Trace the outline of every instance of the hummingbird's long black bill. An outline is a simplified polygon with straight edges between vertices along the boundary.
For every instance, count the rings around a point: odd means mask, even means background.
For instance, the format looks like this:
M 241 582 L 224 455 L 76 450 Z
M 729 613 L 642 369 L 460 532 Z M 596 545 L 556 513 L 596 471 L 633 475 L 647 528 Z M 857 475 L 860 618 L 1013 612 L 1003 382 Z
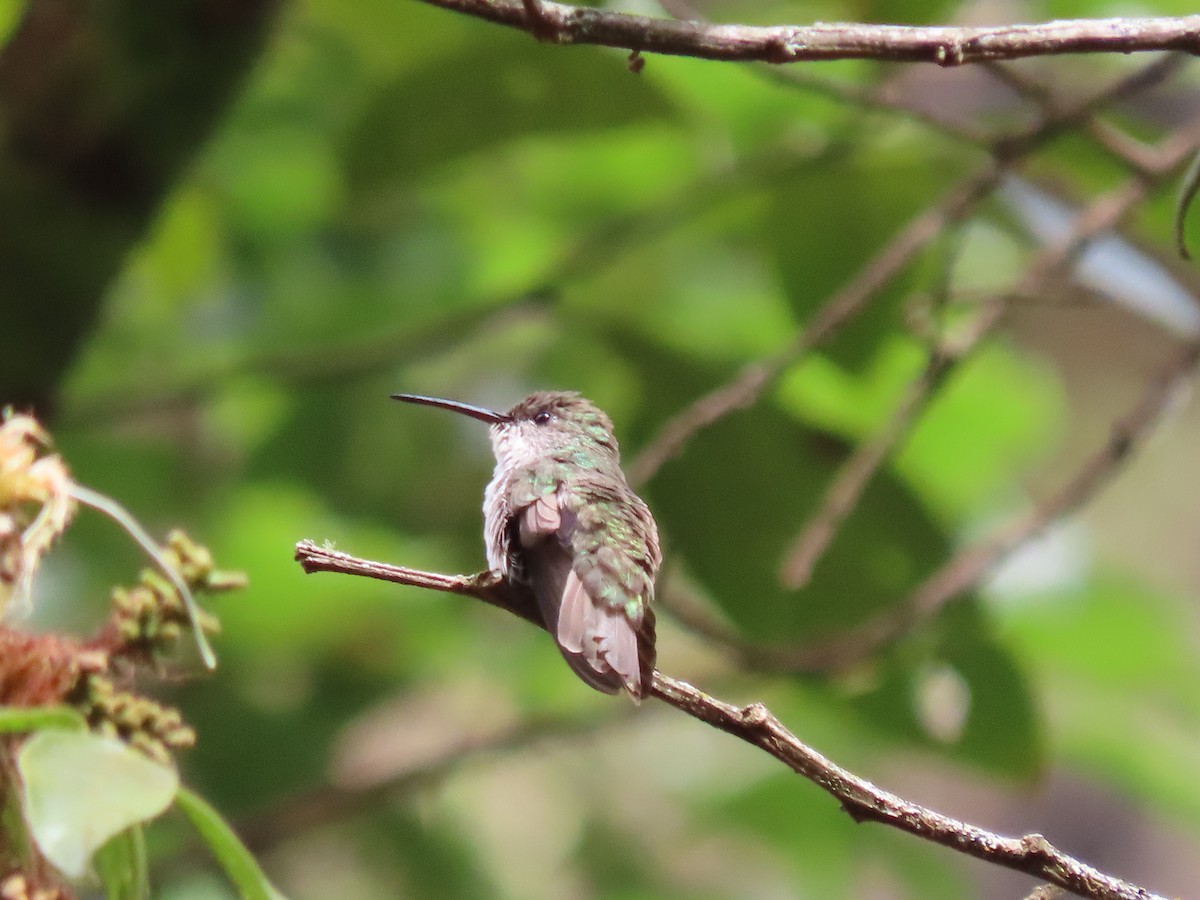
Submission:
M 481 407 L 472 405 L 457 401 L 419 395 L 398 393 L 391 395 L 392 399 L 417 404 L 431 406 L 456 412 L 493 424 L 506 422 L 510 421 L 510 416 Z

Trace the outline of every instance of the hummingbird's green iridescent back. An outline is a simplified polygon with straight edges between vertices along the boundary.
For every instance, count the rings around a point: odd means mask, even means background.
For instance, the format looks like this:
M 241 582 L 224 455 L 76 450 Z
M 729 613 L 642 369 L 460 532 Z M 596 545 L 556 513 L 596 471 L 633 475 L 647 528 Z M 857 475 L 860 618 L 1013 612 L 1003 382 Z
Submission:
M 623 687 L 637 700 L 648 690 L 655 662 L 653 599 L 654 582 L 661 560 L 656 524 L 644 502 L 629 488 L 619 463 L 619 450 L 607 415 L 576 393 L 547 392 L 531 395 L 490 426 L 497 467 L 485 494 L 486 538 L 489 566 L 532 587 L 548 628 L 572 668 L 591 686 L 611 694 Z

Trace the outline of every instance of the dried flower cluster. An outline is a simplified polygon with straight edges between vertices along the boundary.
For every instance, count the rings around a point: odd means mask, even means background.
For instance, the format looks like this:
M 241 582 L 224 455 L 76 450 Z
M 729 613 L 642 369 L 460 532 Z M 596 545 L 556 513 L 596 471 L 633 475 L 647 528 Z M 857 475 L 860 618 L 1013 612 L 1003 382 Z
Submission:
M 13 601 L 29 603 L 33 577 L 41 560 L 72 519 L 76 506 L 71 490 L 72 483 L 66 466 L 58 455 L 46 453 L 50 437 L 31 416 L 5 414 L 0 423 L 0 619 Z
M 164 660 L 176 650 L 181 635 L 194 632 L 206 665 L 212 660 L 202 633 L 218 631 L 217 619 L 194 604 L 192 592 L 212 593 L 244 586 L 243 575 L 216 570 L 210 552 L 179 531 L 171 532 L 164 547 L 156 544 L 118 504 L 74 482 L 62 458 L 49 452 L 49 437 L 37 422 L 29 416 L 4 414 L 0 421 L 0 706 L 28 709 L 66 705 L 79 712 L 91 731 L 119 739 L 160 763 L 171 765 L 173 752 L 193 745 L 197 736 L 178 711 L 137 691 L 138 674 L 161 672 Z M 121 525 L 153 558 L 158 567 L 143 569 L 135 585 L 113 588 L 109 619 L 96 635 L 86 638 L 53 633 L 31 634 L 13 624 L 14 613 L 32 604 L 33 580 L 44 557 L 71 522 L 79 503 L 102 510 Z M 0 834 L 0 900 L 66 900 L 73 892 L 25 840 L 23 853 L 5 847 L 5 835 Z M 25 735 L 0 735 L 0 815 L 18 803 L 21 789 L 12 760 Z

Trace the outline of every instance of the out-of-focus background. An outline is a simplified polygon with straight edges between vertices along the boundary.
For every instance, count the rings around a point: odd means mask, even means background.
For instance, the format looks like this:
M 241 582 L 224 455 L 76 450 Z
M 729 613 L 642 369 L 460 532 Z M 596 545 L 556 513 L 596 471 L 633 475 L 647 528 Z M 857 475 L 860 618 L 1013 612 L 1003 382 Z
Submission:
M 336 575 L 304 576 L 291 557 L 297 539 L 327 540 L 354 554 L 452 573 L 483 568 L 480 503 L 492 462 L 482 425 L 387 399 L 401 389 L 506 407 L 534 388 L 577 388 L 610 412 L 630 462 L 686 404 L 790 346 L 822 307 L 913 219 L 989 164 L 989 148 L 1155 63 L 1152 56 L 1057 58 L 956 71 L 861 62 L 770 68 L 651 56 L 635 75 L 622 51 L 558 46 L 409 0 L 144 4 L 0 0 L 0 150 L 2 337 L 0 400 L 39 410 L 79 481 L 119 499 L 157 533 L 179 524 L 251 580 L 248 590 L 217 599 L 219 671 L 168 686 L 200 738 L 182 760 L 184 778 L 234 822 L 280 887 L 292 898 L 1018 898 L 1035 883 L 874 825 L 855 825 L 828 796 L 757 751 L 660 705 L 597 696 L 570 674 L 544 633 L 475 602 Z M 643 487 L 664 533 L 668 574 L 659 619 L 659 666 L 735 703 L 763 700 L 805 741 L 888 789 L 975 823 L 1010 832 L 1038 831 L 1093 864 L 1171 896 L 1194 896 L 1200 881 L 1200 483 L 1195 475 L 1200 413 L 1178 389 L 1150 439 L 1085 509 L 1025 544 L 997 573 L 887 644 L 838 665 L 777 672 L 780 652 L 831 643 L 893 609 L 951 556 L 1056 495 L 1196 327 L 1196 270 L 1173 256 L 1170 225 L 1180 173 L 1154 170 L 1121 230 L 1051 277 L 1026 278 L 1039 251 L 1068 239 L 1078 211 L 1131 183 L 1156 146 L 1200 116 L 1200 66 L 1162 63 L 1146 85 L 1026 142 L 1005 179 L 931 237 L 833 340 L 789 363 L 756 404 L 699 433 Z M 746 2 L 692 5 L 710 19 L 763 23 L 841 20 L 980 24 L 1059 17 L 1191 13 L 1187 3 Z M 38 580 L 34 625 L 86 633 L 105 615 L 107 586 L 130 581 L 143 561 L 111 523 L 83 513 Z M 800 589 L 785 587 L 780 569 L 848 454 L 887 427 L 936 348 L 966 343 Z M 232 894 L 175 817 L 150 829 L 155 896 L 195 900 Z M 999 297 L 1008 305 L 997 329 L 975 342 L 972 330 Z M 663 14 L 636 0 L 613 8 Z

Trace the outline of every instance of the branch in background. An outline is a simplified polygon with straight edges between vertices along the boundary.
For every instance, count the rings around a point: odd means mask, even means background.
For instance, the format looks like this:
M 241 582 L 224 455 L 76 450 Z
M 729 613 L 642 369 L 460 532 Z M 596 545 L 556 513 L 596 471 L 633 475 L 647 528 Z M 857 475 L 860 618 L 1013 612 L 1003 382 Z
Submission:
M 758 647 L 738 637 L 724 642 L 747 664 L 777 671 L 826 671 L 843 669 L 898 639 L 975 585 L 1007 557 L 1041 533 L 1055 521 L 1083 506 L 1108 482 L 1150 434 L 1182 386 L 1191 379 L 1200 360 L 1200 341 L 1187 344 L 1151 381 L 1133 408 L 1114 425 L 1103 446 L 1088 458 L 1068 482 L 1026 514 L 1006 523 L 988 538 L 957 553 L 890 611 L 846 633 L 812 645 L 788 647 Z M 719 623 L 705 621 L 703 611 L 695 611 L 688 622 L 719 642 L 727 632 Z
M 216 386 L 240 375 L 261 375 L 294 385 L 320 384 L 386 369 L 397 358 L 442 349 L 449 334 L 461 337 L 464 331 L 493 330 L 551 305 L 555 288 L 589 275 L 632 245 L 640 245 L 738 189 L 786 176 L 797 167 L 827 158 L 830 150 L 815 155 L 785 146 L 739 160 L 734 166 L 704 175 L 652 210 L 635 216 L 618 216 L 592 230 L 534 283 L 517 295 L 496 297 L 466 311 L 393 334 L 376 335 L 316 354 L 309 348 L 246 357 L 188 373 L 166 385 L 127 384 L 109 388 L 87 397 L 68 397 L 61 416 L 73 424 L 91 425 L 130 417 L 186 409 L 204 401 Z M 867 88 L 813 76 L 807 70 L 768 68 L 761 70 L 779 82 L 868 108 L 879 108 L 911 117 L 941 132 L 984 148 L 1000 146 L 1008 150 L 1015 142 L 1026 141 L 1033 150 L 1049 135 L 1026 133 L 1004 137 L 944 120 L 905 100 L 889 85 Z M 1055 111 L 1048 122 L 1085 120 L 1108 135 L 1107 143 L 1124 149 L 1115 150 L 1129 165 L 1144 171 L 1158 165 L 1152 151 L 1108 124 L 1090 117 L 1102 105 L 1156 85 L 1176 71 L 1188 57 L 1173 53 L 1122 79 L 1073 110 Z
M 768 671 L 812 672 L 844 669 L 904 635 L 983 579 L 998 564 L 1043 531 L 1051 522 L 1080 508 L 1096 494 L 1147 437 L 1168 407 L 1177 389 L 1189 379 L 1200 362 L 1200 342 L 1190 342 L 1151 380 L 1135 405 L 1115 423 L 1105 444 L 1083 463 L 1072 478 L 1029 513 L 1002 526 L 988 538 L 957 553 L 896 606 L 880 616 L 842 634 L 811 645 L 763 645 L 747 641 L 713 615 L 702 601 L 679 586 L 669 590 L 664 605 L 687 627 L 730 650 L 745 667 Z M 1116 227 L 1120 220 L 1143 200 L 1156 181 L 1180 165 L 1193 151 L 1199 137 L 1194 127 L 1169 136 L 1155 152 L 1155 167 L 1108 195 L 1098 198 L 1078 216 L 1074 229 L 1064 241 L 1046 248 L 1031 262 L 1016 289 L 1016 295 L 1035 295 L 1095 237 Z M 1006 304 L 995 301 L 974 323 L 980 337 L 995 325 Z M 853 473 L 843 471 L 830 490 L 830 494 Z M 821 512 L 810 527 L 820 527 Z M 895 415 L 903 419 L 903 408 Z M 853 456 L 846 466 L 855 465 Z
M 823 305 L 807 328 L 787 347 L 766 361 L 752 363 L 744 367 L 732 381 L 702 396 L 667 422 L 629 467 L 630 480 L 635 485 L 649 481 L 665 463 L 679 454 L 696 434 L 738 409 L 752 406 L 778 377 L 799 358 L 833 336 L 867 306 L 876 293 L 886 285 L 931 241 L 949 224 L 962 218 L 999 183 L 1001 175 L 999 167 L 990 166 L 965 179 L 938 203 L 916 216 L 863 267 L 852 281 L 836 293 Z
M 884 790 L 842 768 L 796 738 L 761 702 L 739 707 L 710 696 L 697 688 L 656 671 L 649 693 L 688 715 L 760 748 L 833 796 L 856 822 L 876 821 L 984 861 L 1018 871 L 1094 900 L 1166 900 L 1160 896 L 1102 872 L 1061 852 L 1039 834 L 1033 833 L 1017 838 L 1005 837 L 933 811 Z M 360 575 L 475 597 L 527 619 L 528 599 L 522 590 L 488 573 L 472 576 L 450 576 L 368 561 L 322 549 L 307 540 L 296 545 L 296 557 L 306 572 L 324 571 Z
M 926 365 L 918 377 L 913 381 L 881 430 L 869 439 L 862 441 L 843 462 L 827 487 L 818 510 L 811 515 L 787 553 L 780 569 L 780 582 L 789 589 L 800 590 L 808 584 L 816 567 L 843 524 L 856 508 L 865 490 L 893 450 L 905 440 L 957 365 L 987 338 L 1000 322 L 1008 306 L 1008 297 L 1000 301 L 990 297 L 977 306 L 979 311 L 970 326 L 953 338 L 944 334 L 935 326 L 930 330 Z M 944 308 L 949 299 L 950 264 L 946 264 L 940 281 L 934 306 Z
M 899 77 L 873 84 L 863 85 L 848 80 L 820 76 L 811 68 L 756 67 L 755 71 L 774 84 L 809 92 L 868 110 L 877 110 L 895 114 L 923 125 L 943 135 L 975 146 L 987 148 L 995 137 L 991 130 L 968 121 L 957 121 L 943 111 L 929 108 L 933 104 L 923 104 L 909 99 L 898 86 Z
M 464 310 L 448 314 L 423 325 L 412 325 L 316 349 L 309 347 L 254 354 L 199 367 L 162 384 L 144 379 L 108 386 L 89 395 L 67 398 L 61 418 L 75 425 L 111 424 L 134 417 L 189 410 L 203 403 L 230 381 L 247 375 L 267 377 L 285 385 L 307 387 L 393 369 L 398 358 L 411 362 L 481 333 L 492 334 L 546 312 L 555 312 L 555 298 L 560 286 L 596 273 L 631 247 L 640 246 L 677 228 L 679 223 L 747 189 L 770 184 L 795 172 L 798 167 L 827 161 L 836 150 L 811 151 L 783 143 L 737 160 L 734 164 L 706 172 L 658 204 L 637 214 L 612 216 L 575 241 L 554 264 L 522 292 L 492 297 Z
M 928 62 L 947 67 L 996 60 L 1083 53 L 1178 50 L 1200 53 L 1200 16 L 1070 20 L 1037 24 L 982 27 L 931 27 L 848 23 L 768 26 L 717 24 L 633 15 L 539 0 L 423 0 L 428 4 L 528 32 L 543 41 L 561 44 L 593 44 L 634 51 L 726 61 L 759 61 L 778 64 L 817 60 L 866 59 L 900 62 Z
M 922 619 L 935 612 L 951 599 L 978 582 L 1002 560 L 1043 531 L 1054 521 L 1078 509 L 1097 493 L 1149 436 L 1184 384 L 1193 376 L 1200 358 L 1200 343 L 1194 342 L 1185 346 L 1149 383 L 1132 409 L 1115 423 L 1106 441 L 1058 491 L 1038 504 L 1033 510 L 1002 527 L 989 539 L 964 551 L 952 558 L 917 590 L 902 607 L 910 618 L 914 614 Z M 894 637 L 896 623 L 875 635 L 876 646 Z M 902 628 L 912 627 L 906 621 Z
M 371 335 L 334 344 L 321 344 L 319 349 L 308 346 L 218 359 L 175 376 L 156 380 L 142 377 L 87 394 L 66 398 L 60 418 L 76 426 L 92 426 L 100 423 L 111 424 L 131 417 L 181 411 L 201 404 L 239 378 L 263 376 L 285 386 L 300 388 L 368 375 L 394 366 L 397 359 L 416 360 L 444 350 L 479 333 L 491 333 L 504 327 L 507 321 L 534 314 L 548 302 L 545 293 L 531 292 L 519 296 L 502 298 L 463 310 L 456 310 L 427 323 L 411 324 L 396 330 L 377 329 Z
M 1090 114 L 1079 123 L 1086 134 L 1102 149 L 1137 172 L 1150 172 L 1155 164 L 1146 145 L 1111 123 Z M 1051 85 L 1031 77 L 1018 67 L 989 62 L 986 69 L 996 78 L 1023 99 L 1037 106 L 1045 117 L 1054 117 L 1061 114 L 1064 104 Z M 1169 54 L 1141 71 L 1125 90 L 1140 91 L 1159 83 L 1179 70 L 1190 58 L 1182 54 Z
M 1167 57 L 1113 82 L 1070 109 L 1048 114 L 1026 131 L 993 141 L 991 152 L 995 163 L 966 178 L 934 205 L 916 216 L 865 264 L 856 277 L 829 298 L 800 335 L 772 357 L 746 365 L 732 380 L 700 397 L 664 424 L 627 470 L 633 485 L 648 482 L 666 462 L 680 454 L 695 435 L 736 410 L 754 405 L 769 386 L 800 358 L 831 338 L 868 306 L 871 298 L 949 225 L 964 218 L 1000 184 L 1004 171 L 1069 127 L 1087 120 L 1106 105 L 1159 83 L 1180 65 L 1179 57 Z M 1164 172 L 1174 167 L 1178 148 L 1169 140 L 1164 142 L 1164 154 L 1154 159 L 1149 171 Z
M 809 519 L 787 553 L 780 574 L 780 582 L 789 589 L 799 590 L 808 584 L 815 568 L 843 524 L 857 506 L 864 491 L 892 451 L 911 431 L 961 357 L 935 350 L 921 374 L 909 387 L 905 396 L 892 412 L 890 419 L 877 434 L 861 443 L 841 465 L 824 493 L 820 507 Z M 981 339 L 991 328 L 978 332 Z
M 1086 124 L 1097 114 L 1113 104 L 1130 98 L 1156 86 L 1179 70 L 1191 58 L 1181 54 L 1168 54 L 1129 74 L 1116 80 L 1070 109 L 1043 109 L 1043 118 L 1028 132 L 994 142 L 993 151 L 1001 159 L 1012 153 L 1022 155 L 1078 125 Z M 1136 163 L 1132 158 L 1125 161 L 1137 168 L 1144 161 L 1140 159 Z M 1151 170 L 1158 168 L 1151 163 L 1145 164 Z

